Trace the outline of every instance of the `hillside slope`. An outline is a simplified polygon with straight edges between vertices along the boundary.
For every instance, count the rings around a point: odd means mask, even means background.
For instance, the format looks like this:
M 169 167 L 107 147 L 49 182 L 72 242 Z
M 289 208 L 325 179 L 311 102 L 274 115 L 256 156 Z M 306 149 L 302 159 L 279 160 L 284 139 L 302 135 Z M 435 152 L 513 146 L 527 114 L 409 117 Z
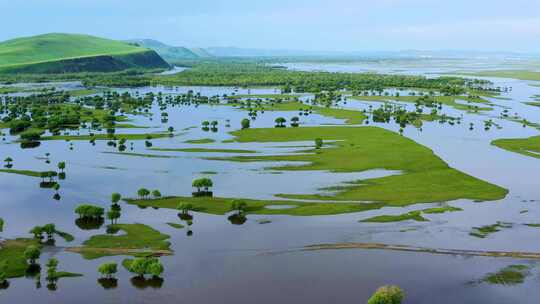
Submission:
M 30 73 L 54 73 L 77 72 L 106 72 L 137 68 L 151 69 L 156 68 L 168 68 L 169 66 L 163 59 L 152 50 L 140 47 L 123 42 L 85 35 L 69 34 L 47 34 L 36 36 L 13 39 L 0 43 L 0 71 L 5 72 Z
M 135 43 L 143 47 L 151 49 L 155 51 L 162 57 L 169 62 L 174 62 L 179 60 L 194 59 L 213 57 L 202 50 L 204 49 L 180 47 L 171 46 L 156 40 L 150 39 L 135 39 L 133 40 L 129 40 L 130 43 Z

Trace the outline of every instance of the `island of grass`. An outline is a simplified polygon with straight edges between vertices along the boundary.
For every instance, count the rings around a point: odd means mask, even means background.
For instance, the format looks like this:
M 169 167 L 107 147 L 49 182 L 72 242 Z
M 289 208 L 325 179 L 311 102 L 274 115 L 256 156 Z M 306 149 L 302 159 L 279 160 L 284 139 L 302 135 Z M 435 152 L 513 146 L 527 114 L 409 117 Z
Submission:
M 197 139 L 184 141 L 184 143 L 193 144 L 206 144 L 213 143 L 216 141 L 213 139 L 205 138 L 203 139 Z
M 223 153 L 244 154 L 252 154 L 257 153 L 257 152 L 253 150 L 233 149 L 204 148 L 150 148 L 150 150 L 165 152 L 175 152 L 198 153 Z
M 296 165 L 278 166 L 270 169 L 277 170 L 302 171 L 317 170 L 336 172 L 360 172 L 375 169 L 398 171 L 402 173 L 384 177 L 357 181 L 341 186 L 321 189 L 331 191 L 328 195 L 309 194 L 303 195 L 280 194 L 279 197 L 290 199 L 334 201 L 380 202 L 390 206 L 402 206 L 418 203 L 428 203 L 467 199 L 478 201 L 500 200 L 506 196 L 507 190 L 468 175 L 451 168 L 429 149 L 407 138 L 386 130 L 374 127 L 306 127 L 299 128 L 249 129 L 233 132 L 236 142 L 281 142 L 312 141 L 318 137 L 325 141 L 334 141 L 332 146 L 321 150 L 311 149 L 298 153 L 281 155 L 217 157 L 208 158 L 214 160 L 252 162 L 258 161 L 273 162 L 301 162 L 305 164 Z
M 221 215 L 234 211 L 233 204 L 234 201 L 241 201 L 247 204 L 243 214 L 280 215 L 305 216 L 332 215 L 359 212 L 381 208 L 385 205 L 379 203 L 317 203 L 276 200 L 259 200 L 232 198 L 208 197 L 167 197 L 156 199 L 125 199 L 129 204 L 136 205 L 140 207 L 151 207 L 158 208 L 177 209 L 180 204 L 190 204 L 193 211 L 210 214 Z M 274 206 L 286 206 L 291 208 L 270 208 Z
M 115 139 L 119 140 L 123 139 L 128 140 L 148 140 L 162 138 L 170 137 L 170 133 L 143 133 L 141 134 L 116 134 L 112 136 L 108 134 L 81 135 L 68 135 L 46 136 L 41 138 L 41 140 L 58 140 L 77 141 L 100 140 L 110 140 Z
M 466 96 L 431 96 L 430 98 L 434 100 L 435 102 L 450 106 L 458 110 L 469 111 L 477 110 L 480 111 L 489 111 L 493 110 L 493 108 L 486 106 L 476 108 L 472 105 L 464 103 L 460 103 L 457 101 L 461 100 L 465 102 L 485 104 L 486 105 L 491 105 L 491 103 L 483 98 Z M 397 101 L 401 102 L 414 103 L 418 100 L 419 96 L 398 96 L 400 97 L 392 96 L 352 96 L 351 98 L 362 101 L 371 101 L 388 102 Z
M 152 50 L 123 42 L 85 35 L 66 34 L 54 33 L 5 41 L 0 43 L 0 72 L 9 73 L 24 73 L 28 74 L 37 73 L 45 74 L 50 73 L 85 72 L 110 72 L 136 68 L 143 69 L 169 68 L 168 64 Z
M 526 277 L 530 275 L 530 267 L 526 265 L 511 265 L 502 269 L 495 273 L 491 273 L 485 276 L 482 281 L 486 283 L 500 285 L 513 285 L 522 284 Z
M 5 173 L 21 175 L 25 176 L 36 177 L 42 177 L 42 174 L 46 172 L 35 171 L 29 170 L 25 170 L 7 169 L 0 169 L 0 173 Z
M 94 259 L 106 256 L 117 255 L 130 255 L 134 256 L 145 255 L 165 255 L 172 254 L 168 240 L 169 236 L 158 231 L 148 226 L 141 224 L 115 224 L 108 227 L 112 230 L 120 230 L 125 234 L 117 235 L 99 235 L 93 236 L 82 244 L 84 246 L 68 248 L 68 251 L 75 252 L 82 254 L 85 259 Z
M 362 124 L 367 117 L 361 112 L 356 110 L 352 110 L 336 108 L 316 106 L 300 103 L 302 102 L 294 101 L 292 102 L 277 102 L 272 104 L 264 104 L 259 108 L 254 108 L 258 110 L 273 111 L 298 111 L 301 109 L 311 109 L 313 112 L 323 116 L 332 117 L 338 119 L 344 119 L 346 124 Z
M 540 158 L 540 136 L 533 136 L 533 137 L 518 139 L 500 139 L 492 141 L 491 144 L 505 150 L 521 154 L 527 156 L 531 157 Z
M 30 245 L 36 246 L 40 246 L 39 241 L 34 239 L 17 239 L 13 240 L 6 240 L 0 242 L 0 265 L 5 263 L 6 267 L 6 274 L 8 278 L 21 277 L 25 275 L 25 271 L 28 269 L 28 265 L 27 261 L 24 256 L 24 252 Z
M 485 238 L 491 234 L 498 232 L 502 229 L 505 228 L 511 228 L 512 224 L 508 223 L 498 222 L 495 224 L 482 226 L 480 227 L 473 227 L 472 231 L 468 235 L 473 236 L 479 238 Z
M 380 223 L 397 222 L 410 220 L 422 222 L 425 222 L 430 221 L 422 216 L 420 211 L 413 211 L 411 212 L 399 215 L 385 215 L 377 216 L 362 220 L 359 222 L 376 223 Z

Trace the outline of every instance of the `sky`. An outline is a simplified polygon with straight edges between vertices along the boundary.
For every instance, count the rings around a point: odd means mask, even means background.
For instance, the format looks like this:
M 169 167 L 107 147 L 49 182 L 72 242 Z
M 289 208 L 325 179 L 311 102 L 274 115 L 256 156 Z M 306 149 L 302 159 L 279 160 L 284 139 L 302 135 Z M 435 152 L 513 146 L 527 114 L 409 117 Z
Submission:
M 394 51 L 414 49 L 419 50 L 456 50 L 501 51 L 540 53 L 540 0 L 320 0 L 102 0 L 0 0 L 0 40 L 53 32 L 82 33 L 116 39 L 153 38 L 172 45 L 194 47 L 231 46 L 250 48 L 322 51 Z

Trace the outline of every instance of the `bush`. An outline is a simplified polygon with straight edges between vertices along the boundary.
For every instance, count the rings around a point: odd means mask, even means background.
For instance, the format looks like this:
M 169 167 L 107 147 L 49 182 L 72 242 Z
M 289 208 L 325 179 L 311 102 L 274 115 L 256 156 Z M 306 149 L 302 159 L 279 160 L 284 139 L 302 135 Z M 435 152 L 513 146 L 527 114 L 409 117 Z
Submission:
M 401 304 L 403 299 L 404 295 L 403 291 L 397 286 L 383 286 L 378 289 L 367 302 L 369 304 Z

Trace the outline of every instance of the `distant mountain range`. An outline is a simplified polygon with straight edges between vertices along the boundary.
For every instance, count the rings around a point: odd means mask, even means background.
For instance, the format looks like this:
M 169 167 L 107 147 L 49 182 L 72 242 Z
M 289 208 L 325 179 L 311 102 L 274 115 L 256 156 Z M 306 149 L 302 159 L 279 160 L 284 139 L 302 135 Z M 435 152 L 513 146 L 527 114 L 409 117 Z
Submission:
M 151 39 L 136 39 L 128 41 L 154 50 L 166 60 L 172 62 L 179 60 L 221 57 L 315 57 L 338 58 L 540 58 L 540 54 L 529 54 L 513 52 L 450 50 L 424 51 L 420 50 L 386 51 L 362 51 L 354 52 L 326 51 L 286 50 L 277 50 L 231 47 L 218 47 L 198 48 L 176 47 Z
M 151 49 L 157 52 L 164 59 L 169 62 L 174 62 L 180 60 L 192 59 L 209 58 L 214 56 L 208 53 L 205 49 L 201 48 L 191 48 L 171 46 L 163 43 L 159 41 L 151 39 L 134 39 L 126 41 L 131 43 L 147 48 Z

